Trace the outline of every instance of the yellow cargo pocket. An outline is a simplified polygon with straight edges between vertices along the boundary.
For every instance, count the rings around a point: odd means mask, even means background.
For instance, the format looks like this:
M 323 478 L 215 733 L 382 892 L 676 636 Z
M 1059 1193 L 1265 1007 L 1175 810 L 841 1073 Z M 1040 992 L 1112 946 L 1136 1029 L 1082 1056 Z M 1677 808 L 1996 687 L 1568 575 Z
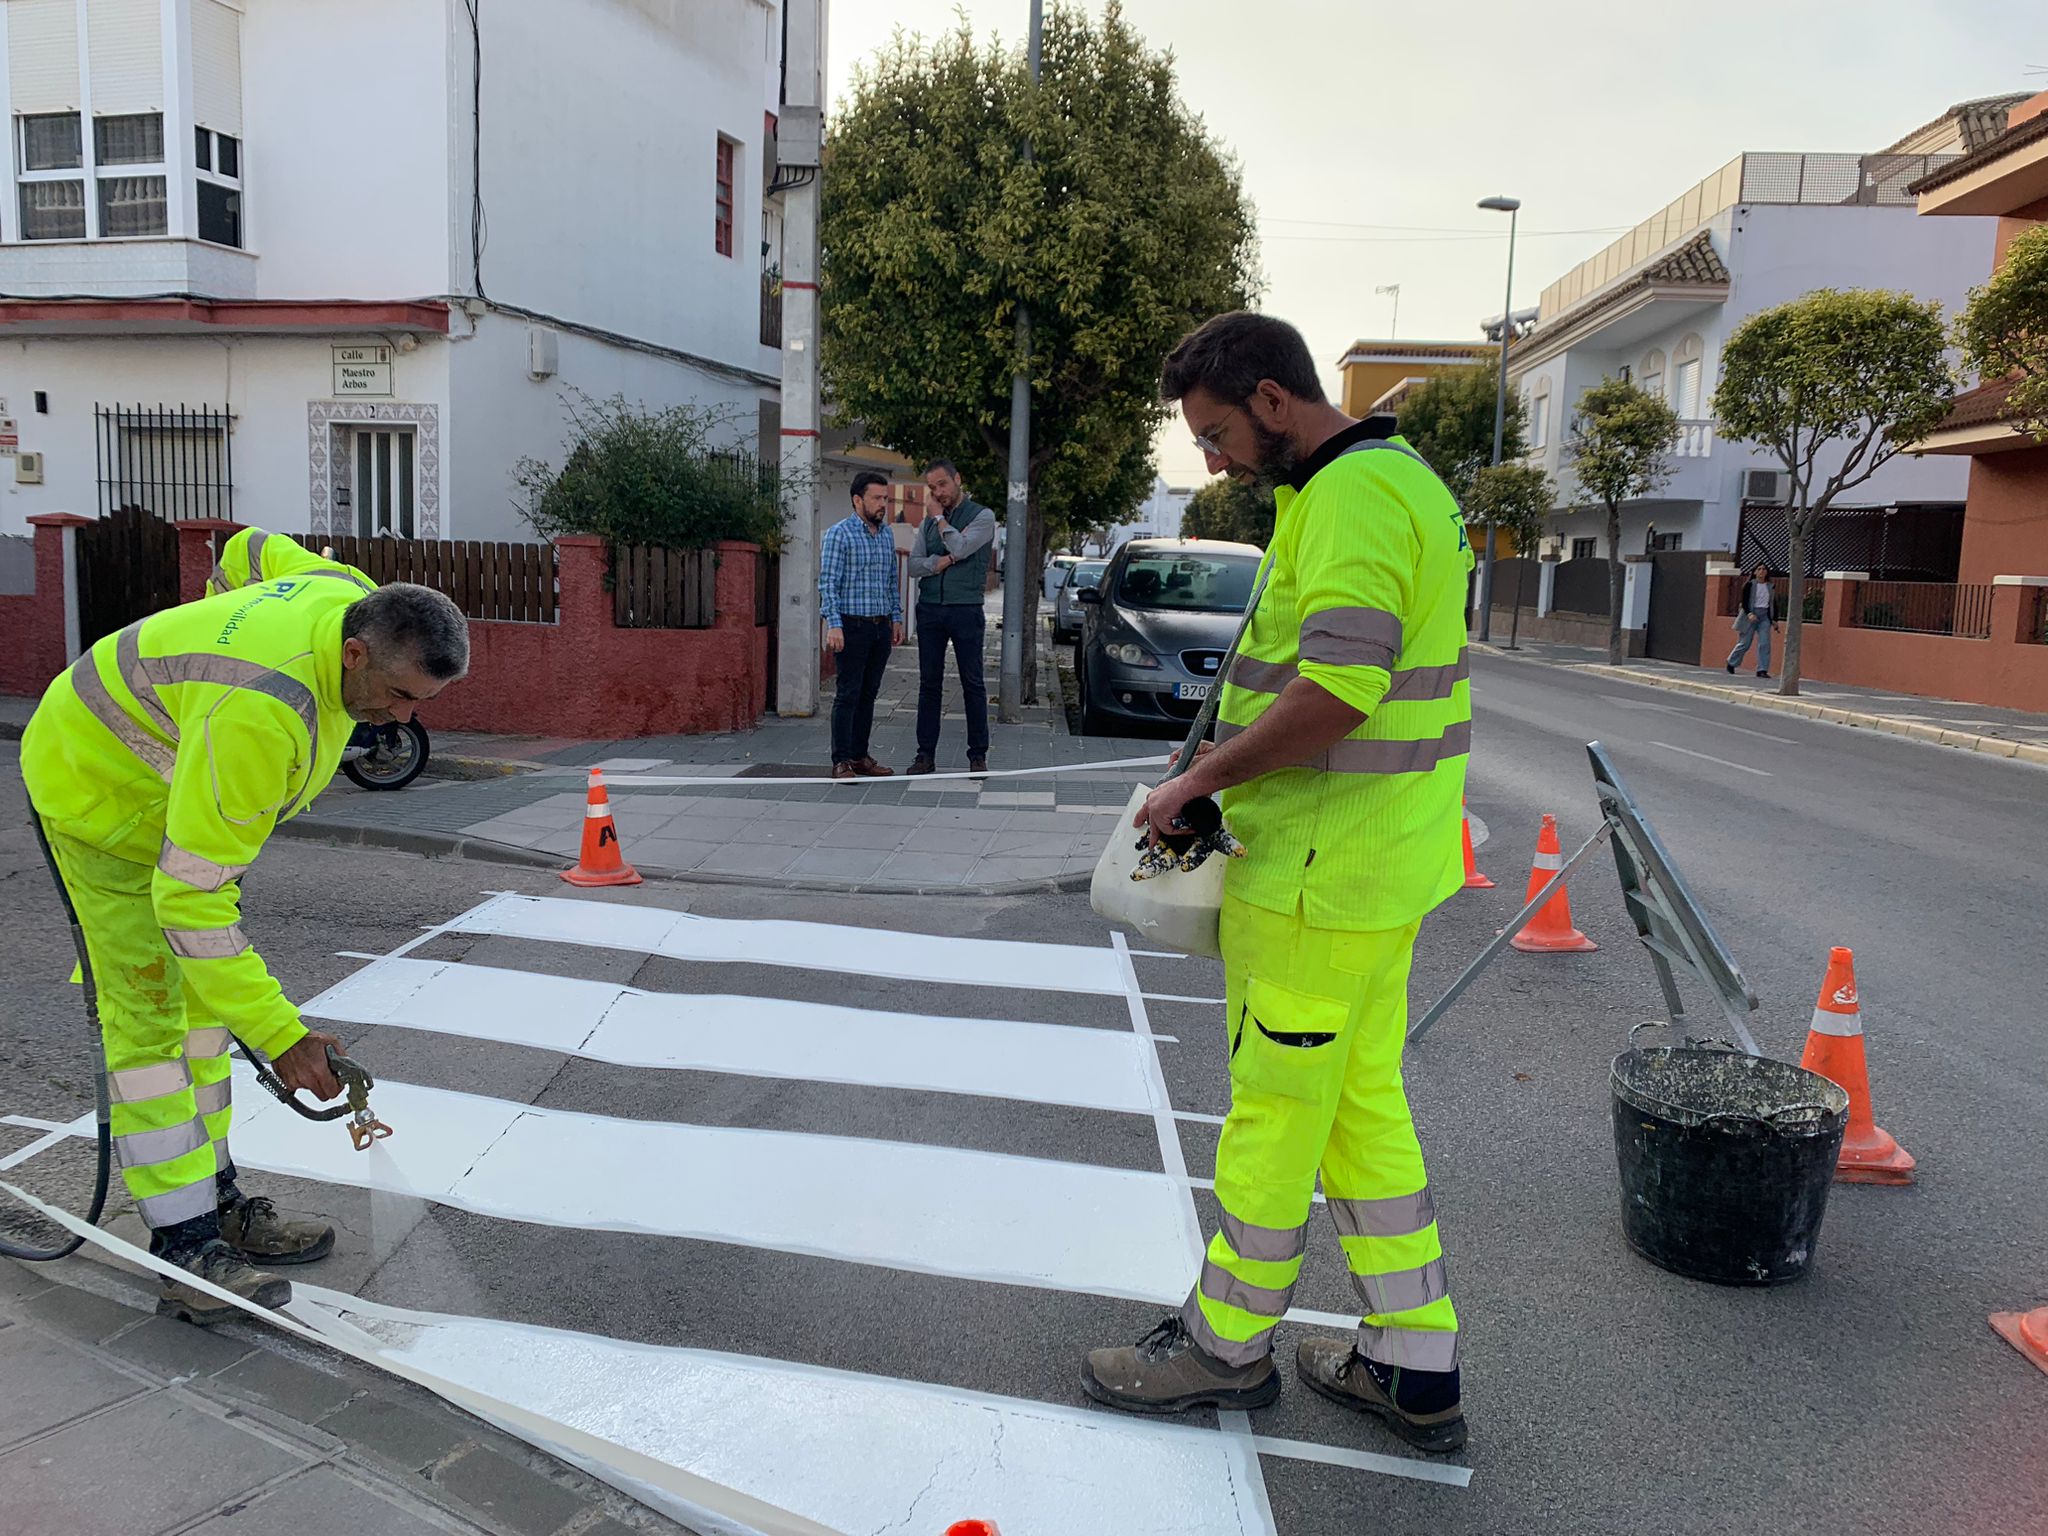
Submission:
M 1303 993 L 1257 977 L 1248 978 L 1238 1020 L 1233 1021 L 1230 1065 L 1233 1082 L 1254 1089 L 1317 1104 L 1336 1094 L 1341 1087 L 1350 1005 L 1344 1000 Z

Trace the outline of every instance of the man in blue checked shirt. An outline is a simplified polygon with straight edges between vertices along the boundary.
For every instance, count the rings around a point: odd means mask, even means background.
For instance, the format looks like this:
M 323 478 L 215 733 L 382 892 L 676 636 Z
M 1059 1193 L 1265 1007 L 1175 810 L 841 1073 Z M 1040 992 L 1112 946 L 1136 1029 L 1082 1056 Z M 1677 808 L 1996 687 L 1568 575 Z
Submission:
M 893 537 L 886 525 L 888 496 L 886 476 L 864 471 L 852 483 L 853 513 L 827 530 L 821 545 L 820 610 L 827 628 L 826 649 L 837 656 L 837 686 L 832 715 L 833 780 L 888 776 L 894 772 L 870 755 L 870 740 L 875 702 L 893 646 L 903 643 L 903 627 L 897 556 Z

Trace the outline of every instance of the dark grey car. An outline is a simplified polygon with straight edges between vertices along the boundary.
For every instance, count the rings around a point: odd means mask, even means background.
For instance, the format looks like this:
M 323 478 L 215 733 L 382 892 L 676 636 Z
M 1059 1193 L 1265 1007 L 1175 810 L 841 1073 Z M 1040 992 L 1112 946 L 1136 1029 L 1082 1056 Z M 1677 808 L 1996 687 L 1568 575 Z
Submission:
M 1118 548 L 1093 593 L 1078 593 L 1087 617 L 1075 659 L 1084 732 L 1096 734 L 1172 734 L 1192 720 L 1212 685 L 1252 591 L 1261 551 L 1252 545 L 1210 540 L 1133 540 Z

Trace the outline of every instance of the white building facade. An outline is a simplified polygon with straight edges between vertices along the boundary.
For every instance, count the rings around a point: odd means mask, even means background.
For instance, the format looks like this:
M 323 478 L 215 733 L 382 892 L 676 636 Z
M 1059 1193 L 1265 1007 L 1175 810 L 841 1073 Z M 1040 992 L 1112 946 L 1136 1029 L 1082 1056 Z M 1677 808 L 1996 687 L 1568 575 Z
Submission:
M 1710 412 L 1724 342 L 1746 318 L 1820 288 L 1882 288 L 1940 301 L 1954 314 L 1991 259 L 1993 220 L 1919 220 L 1904 188 L 1946 155 L 1745 154 L 1543 290 L 1536 327 L 1510 353 L 1510 380 L 1528 408 L 1530 462 L 1545 468 L 1558 488 L 1558 510 L 1544 551 L 1565 559 L 1638 555 L 1651 549 L 1736 550 L 1744 508 L 1767 509 L 1783 487 L 1768 474 L 1777 462 L 1764 451 L 1720 438 Z M 1605 377 L 1628 378 L 1673 405 L 1681 433 L 1668 461 L 1670 478 L 1657 494 L 1624 505 L 1620 550 L 1607 549 L 1605 509 L 1589 503 L 1571 471 L 1568 449 L 1574 401 Z M 1856 508 L 1953 508 L 1958 529 L 1967 476 L 1959 466 L 1901 456 L 1845 499 Z
M 658 409 L 686 402 L 722 412 L 734 449 L 779 457 L 779 220 L 773 152 L 784 34 L 777 0 L 7 0 L 0 7 L 0 117 L 9 131 L 8 190 L 0 205 L 0 416 L 15 422 L 12 463 L 0 459 L 0 535 L 22 532 L 26 516 L 140 505 L 163 516 L 221 515 L 285 530 L 445 539 L 530 539 L 515 496 L 513 469 L 526 456 L 561 463 L 573 392 Z

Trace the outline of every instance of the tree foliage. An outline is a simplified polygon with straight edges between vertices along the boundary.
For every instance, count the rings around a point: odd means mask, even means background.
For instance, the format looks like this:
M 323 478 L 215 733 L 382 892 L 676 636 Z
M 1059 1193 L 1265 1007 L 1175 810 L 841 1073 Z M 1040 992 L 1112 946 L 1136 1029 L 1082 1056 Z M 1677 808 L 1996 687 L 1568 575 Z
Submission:
M 1624 576 L 1620 552 L 1620 506 L 1628 500 L 1653 494 L 1669 480 L 1669 452 L 1679 434 L 1679 421 L 1669 402 L 1627 380 L 1607 377 L 1585 391 L 1577 403 L 1566 451 L 1583 494 L 1606 507 L 1610 592 L 1609 663 L 1624 661 L 1622 633 Z
M 1775 456 L 1790 478 L 1791 561 L 1787 632 L 1780 692 L 1797 694 L 1808 544 L 1823 515 L 1841 495 L 1868 481 L 1884 464 L 1937 427 L 1953 405 L 1955 382 L 1940 305 L 1886 290 L 1820 290 L 1749 318 L 1724 345 L 1714 411 L 1724 436 L 1758 445 Z
M 1241 484 L 1225 476 L 1203 484 L 1193 495 L 1183 512 L 1180 532 L 1183 537 L 1226 540 L 1252 544 L 1264 549 L 1270 545 L 1276 516 L 1275 502 L 1271 491 Z
M 2022 234 L 2009 246 L 2005 262 L 1986 285 L 1974 291 L 1958 325 L 1958 336 L 1967 365 L 1987 382 L 2010 378 L 2014 381 L 2006 406 L 2020 429 L 2048 442 L 2048 225 L 2040 225 Z
M 563 395 L 571 428 L 561 469 L 531 456 L 518 461 L 513 476 L 522 515 L 544 539 L 571 533 L 595 534 L 617 543 L 697 548 L 725 539 L 750 541 L 770 550 L 779 549 L 785 537 L 785 504 L 795 487 L 749 453 L 731 446 L 750 425 L 733 412 L 682 405 L 651 413 L 628 404 L 623 395 L 597 400 L 573 389 Z
M 1201 319 L 1248 304 L 1255 286 L 1255 228 L 1235 164 L 1178 97 L 1171 56 L 1148 49 L 1112 0 L 1097 21 L 1076 5 L 1053 5 L 1044 20 L 1041 83 L 1033 89 L 1021 50 L 962 26 L 931 42 L 902 36 L 857 72 L 850 99 L 835 117 L 824 175 L 823 376 L 835 413 L 916 460 L 952 457 L 980 500 L 1003 505 L 1018 301 L 1031 313 L 1031 549 L 1020 552 L 1035 573 L 1045 548 L 1070 543 L 1075 532 L 1125 519 L 1152 488 L 1152 440 L 1165 415 L 1156 393 L 1159 360 Z M 1025 642 L 1035 648 L 1037 583 L 1028 583 L 1034 617 Z
M 1496 368 L 1489 366 L 1462 368 L 1428 378 L 1407 396 L 1399 410 L 1399 432 L 1433 468 L 1463 506 L 1479 471 L 1491 463 L 1498 381 Z M 1526 451 L 1526 410 L 1518 394 L 1511 390 L 1506 399 L 1502 456 L 1504 462 L 1518 458 Z
M 1526 558 L 1533 554 L 1555 505 L 1555 488 L 1549 476 L 1537 465 L 1507 462 L 1479 468 L 1463 506 L 1469 521 L 1485 522 L 1513 537 L 1518 552 Z M 1509 649 L 1516 648 L 1523 593 L 1519 580 L 1513 596 Z

